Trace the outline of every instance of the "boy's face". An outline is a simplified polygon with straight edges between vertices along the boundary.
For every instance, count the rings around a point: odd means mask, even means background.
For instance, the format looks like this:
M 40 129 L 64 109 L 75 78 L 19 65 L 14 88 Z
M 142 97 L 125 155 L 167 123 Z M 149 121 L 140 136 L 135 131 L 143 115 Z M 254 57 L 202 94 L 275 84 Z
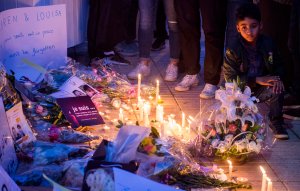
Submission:
M 241 21 L 238 22 L 236 27 L 238 31 L 245 40 L 251 44 L 255 44 L 261 29 L 262 29 L 262 24 L 258 21 L 254 19 L 247 17 L 245 17 L 245 19 Z

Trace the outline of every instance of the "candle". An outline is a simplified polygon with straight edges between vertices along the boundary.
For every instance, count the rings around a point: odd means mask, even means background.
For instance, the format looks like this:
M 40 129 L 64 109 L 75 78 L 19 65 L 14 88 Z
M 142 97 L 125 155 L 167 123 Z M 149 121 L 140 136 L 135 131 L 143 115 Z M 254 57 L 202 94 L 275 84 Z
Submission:
M 150 103 L 149 102 L 145 102 L 143 107 L 144 111 L 144 124 L 147 128 L 150 124 L 149 117 L 151 109 Z
M 144 106 L 142 99 L 139 99 L 138 105 L 139 113 L 139 120 L 140 122 L 143 121 L 144 111 L 143 105 Z
M 124 120 L 124 116 L 123 109 L 121 107 L 119 110 L 119 120 L 123 122 Z
M 266 180 L 267 178 L 267 184 L 268 182 L 267 187 L 267 191 L 272 191 L 273 189 L 272 190 L 273 185 L 272 187 L 272 182 L 270 178 L 267 177 Z
M 162 105 L 158 104 L 156 107 L 156 120 L 159 122 L 163 122 L 164 109 Z
M 233 178 L 232 177 L 232 172 L 233 168 L 232 163 L 230 160 L 227 160 L 227 161 L 229 165 L 229 179 Z
M 157 80 L 156 83 L 156 103 L 155 104 L 159 103 L 158 102 L 159 96 L 159 80 Z
M 139 104 L 141 93 L 141 74 L 138 74 L 138 85 L 137 94 L 138 102 Z
M 185 126 L 185 119 L 186 121 L 185 117 L 185 113 L 183 111 L 182 114 L 182 125 L 181 125 L 183 129 Z
M 261 191 L 266 191 L 266 185 L 267 177 L 266 172 L 262 166 L 260 166 L 260 169 L 262 173 L 262 182 Z

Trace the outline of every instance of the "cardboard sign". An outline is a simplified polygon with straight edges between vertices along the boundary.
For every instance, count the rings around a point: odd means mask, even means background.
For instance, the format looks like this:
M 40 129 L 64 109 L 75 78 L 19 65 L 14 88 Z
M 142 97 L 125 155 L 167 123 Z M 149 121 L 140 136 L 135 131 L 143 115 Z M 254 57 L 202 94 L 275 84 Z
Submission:
M 1 165 L 0 166 L 0 190 L 3 191 L 21 191 L 21 190 L 16 184 L 5 171 Z
M 181 191 L 183 190 L 173 188 L 169 186 L 161 184 L 145 178 L 129 172 L 117 168 L 113 168 L 115 184 L 115 191 L 164 191 Z
M 18 80 L 23 76 L 28 77 L 31 81 L 40 82 L 47 71 L 49 69 L 57 68 L 65 64 L 65 59 L 67 55 L 66 15 L 66 9 L 65 5 L 52 5 L 54 6 L 31 7 L 13 9 L 4 11 L 0 13 L 0 59 L 7 69 L 8 73 L 15 72 L 16 79 Z
M 92 97 L 98 93 L 99 93 L 98 91 L 89 85 L 79 78 L 75 76 L 73 76 L 67 80 L 59 89 L 59 91 L 52 94 L 51 95 L 52 97 L 57 98 L 76 97 L 83 96 L 87 96 Z
M 12 138 L 9 125 L 7 120 L 2 97 L 0 97 L 0 123 L 1 121 L 0 130 L 0 164 L 5 170 L 8 174 L 12 174 L 15 172 L 18 163 L 14 147 L 13 139 Z
M 93 103 L 90 98 L 91 97 L 85 96 L 81 96 L 83 97 L 77 97 L 61 98 L 57 99 L 57 102 L 60 106 L 64 115 L 71 124 L 72 128 L 76 128 L 80 126 L 91 126 L 95 125 L 104 124 L 104 122 L 98 111 Z
M 31 129 L 23 112 L 22 105 L 21 101 L 20 103 L 16 104 L 16 105 L 6 112 L 6 114 L 10 129 L 12 137 L 15 143 L 19 145 L 21 147 L 25 144 L 27 144 L 31 142 L 36 140 L 36 139 Z

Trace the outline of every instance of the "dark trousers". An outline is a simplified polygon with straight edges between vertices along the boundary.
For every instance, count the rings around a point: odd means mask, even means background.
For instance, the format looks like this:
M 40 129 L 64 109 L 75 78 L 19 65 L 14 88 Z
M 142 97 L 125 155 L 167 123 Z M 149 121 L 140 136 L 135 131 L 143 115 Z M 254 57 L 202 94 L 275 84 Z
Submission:
M 136 28 L 138 9 L 138 0 L 131 0 L 130 9 L 129 9 L 127 25 L 126 30 L 126 35 L 125 40 L 128 44 L 136 39 Z
M 168 34 L 166 28 L 166 16 L 164 7 L 164 3 L 163 0 L 158 0 L 158 2 L 156 14 L 156 27 L 154 32 L 154 36 L 155 38 L 160 40 L 164 40 L 168 38 Z
M 285 87 L 290 87 L 292 79 L 290 74 L 292 73 L 291 57 L 288 47 L 289 24 L 290 18 L 291 6 L 279 3 L 273 0 L 261 0 L 259 4 L 262 16 L 263 28 L 263 33 L 269 36 L 274 40 L 281 55 L 284 63 L 285 74 L 284 79 Z
M 132 0 L 90 0 L 89 16 L 88 23 L 87 33 L 88 45 L 88 50 L 90 58 L 99 57 L 103 57 L 103 51 L 111 51 L 117 43 L 125 39 L 126 29 L 125 31 L 126 26 L 125 25 L 128 13 L 129 7 L 129 2 Z
M 261 101 L 259 102 L 264 102 L 267 104 L 268 104 L 270 110 L 269 117 L 272 123 L 275 123 L 282 122 L 282 111 L 283 107 L 284 93 L 279 94 L 275 94 L 272 92 L 272 88 L 268 88 L 264 86 L 260 86 L 259 88 L 253 89 L 254 91 L 254 96 L 256 97 Z
M 201 23 L 200 16 L 200 8 L 203 24 L 203 28 L 205 36 L 205 50 L 204 73 L 204 79 L 206 83 L 217 85 L 220 79 L 221 68 L 223 61 L 224 44 L 226 24 L 226 18 L 227 0 L 175 0 L 175 7 L 178 18 L 179 31 L 180 35 L 180 41 L 184 66 L 187 74 L 191 75 L 199 73 L 200 69 L 199 61 L 200 57 L 200 39 L 201 35 L 200 24 Z
M 293 92 L 300 100 L 300 1 L 298 0 L 294 0 L 293 3 L 291 14 L 290 26 L 289 43 L 289 48 L 291 52 L 292 56 L 292 58 L 293 68 L 292 66 L 293 71 L 292 86 Z

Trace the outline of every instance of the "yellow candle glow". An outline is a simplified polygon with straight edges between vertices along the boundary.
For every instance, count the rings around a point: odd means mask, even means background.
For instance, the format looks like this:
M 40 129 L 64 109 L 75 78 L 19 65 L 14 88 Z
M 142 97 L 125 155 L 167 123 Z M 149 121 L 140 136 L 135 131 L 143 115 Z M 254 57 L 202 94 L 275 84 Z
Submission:
M 233 169 L 232 162 L 229 160 L 227 160 L 227 161 L 229 165 L 229 179 L 233 178 L 232 177 L 232 173 Z
M 267 176 L 266 173 L 265 169 L 261 166 L 260 165 L 260 169 L 262 173 L 262 182 L 261 191 L 266 191 Z

